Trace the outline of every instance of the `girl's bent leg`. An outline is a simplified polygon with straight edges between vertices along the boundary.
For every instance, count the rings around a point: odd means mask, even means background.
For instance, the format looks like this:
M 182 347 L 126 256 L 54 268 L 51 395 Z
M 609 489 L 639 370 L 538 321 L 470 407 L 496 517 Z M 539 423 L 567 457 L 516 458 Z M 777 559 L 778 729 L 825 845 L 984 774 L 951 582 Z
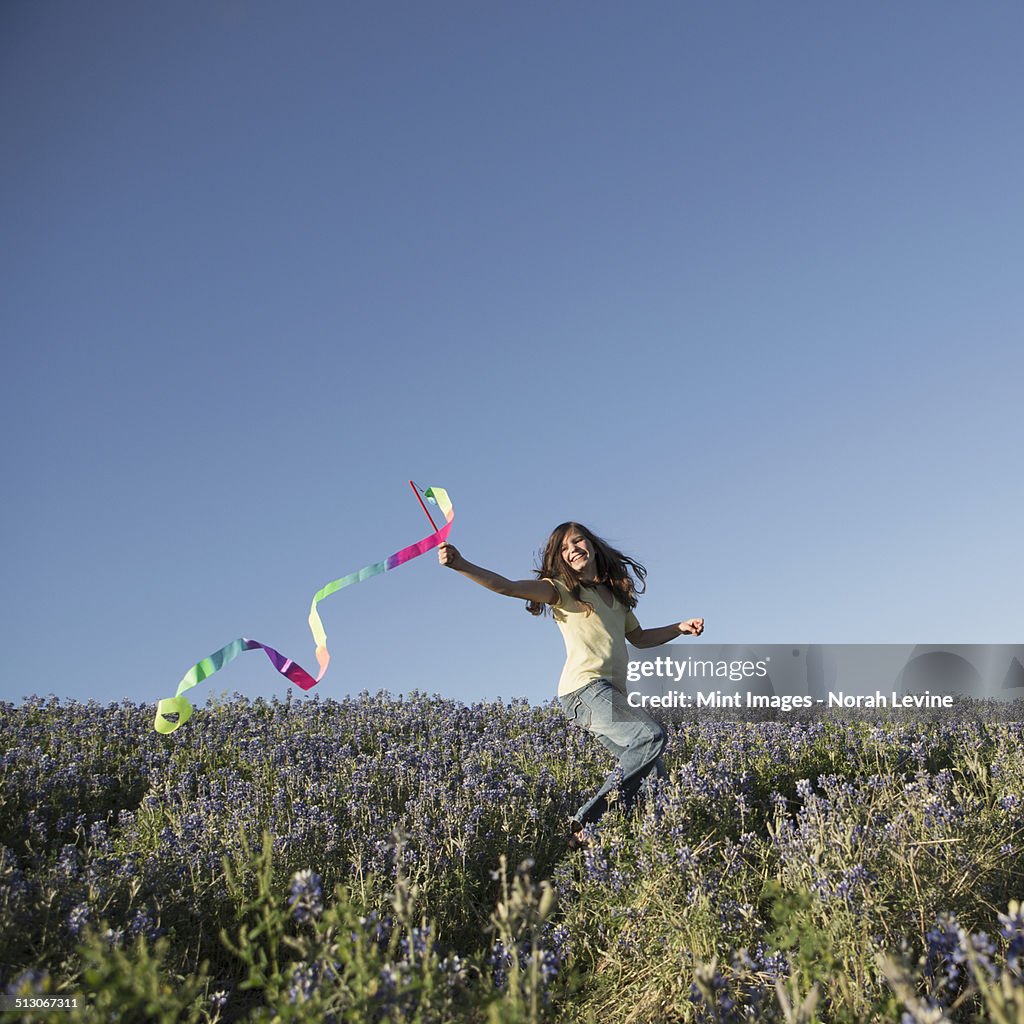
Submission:
M 630 707 L 625 696 L 608 681 L 599 679 L 561 701 L 568 717 L 594 734 L 619 761 L 618 769 L 610 775 L 596 795 L 579 809 L 574 818 L 584 824 L 596 822 L 608 808 L 607 794 L 618 787 L 624 805 L 628 808 L 635 802 L 643 779 L 654 769 L 663 777 L 662 753 L 667 742 L 667 736 L 662 726 L 643 710 Z

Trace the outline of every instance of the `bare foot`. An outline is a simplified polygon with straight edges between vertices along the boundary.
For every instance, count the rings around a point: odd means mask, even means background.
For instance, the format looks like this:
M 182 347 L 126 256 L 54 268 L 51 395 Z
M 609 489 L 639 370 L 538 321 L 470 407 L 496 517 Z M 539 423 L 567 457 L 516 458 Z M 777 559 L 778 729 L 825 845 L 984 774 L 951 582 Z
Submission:
M 575 819 L 571 819 L 569 828 L 570 832 L 570 836 L 568 846 L 570 851 L 574 851 L 591 847 L 592 843 L 592 839 L 582 822 Z

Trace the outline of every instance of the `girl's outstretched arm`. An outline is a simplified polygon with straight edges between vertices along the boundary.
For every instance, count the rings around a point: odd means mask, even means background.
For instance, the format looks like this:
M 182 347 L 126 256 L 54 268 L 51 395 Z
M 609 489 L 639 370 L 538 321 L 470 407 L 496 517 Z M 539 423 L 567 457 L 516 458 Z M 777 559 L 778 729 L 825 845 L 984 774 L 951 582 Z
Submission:
M 555 604 L 557 600 L 557 593 L 551 583 L 543 580 L 528 580 L 512 581 L 496 573 L 473 564 L 464 559 L 455 546 L 449 543 L 442 543 L 438 548 L 439 561 L 441 565 L 451 568 L 484 587 L 496 593 L 528 601 L 547 604 Z
M 649 629 L 638 628 L 626 634 L 626 639 L 636 648 L 646 648 L 668 643 L 682 635 L 700 635 L 704 628 L 704 618 L 695 618 L 686 621 L 661 627 Z

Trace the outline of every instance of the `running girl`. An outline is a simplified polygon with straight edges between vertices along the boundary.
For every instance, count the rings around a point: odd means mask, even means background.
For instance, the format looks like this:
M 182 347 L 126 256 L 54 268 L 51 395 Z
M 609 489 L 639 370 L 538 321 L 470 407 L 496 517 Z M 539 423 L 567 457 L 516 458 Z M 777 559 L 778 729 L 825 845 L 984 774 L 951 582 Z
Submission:
M 513 581 L 467 561 L 451 543 L 439 545 L 439 562 L 494 592 L 526 601 L 529 613 L 540 616 L 550 610 L 562 634 L 566 648 L 566 661 L 558 684 L 558 696 L 565 715 L 576 725 L 593 733 L 618 762 L 619 771 L 614 771 L 594 797 L 581 806 L 569 822 L 571 849 L 591 844 L 585 827 L 596 822 L 608 808 L 608 794 L 616 788 L 626 810 L 635 804 L 643 781 L 653 770 L 664 777 L 661 755 L 668 739 L 662 726 L 642 709 L 629 707 L 626 698 L 627 640 L 637 648 L 657 647 L 682 635 L 701 635 L 705 620 L 696 618 L 653 629 L 642 629 L 634 613 L 638 592 L 644 591 L 645 567 L 615 549 L 578 522 L 566 522 L 555 528 L 547 542 L 537 580 Z

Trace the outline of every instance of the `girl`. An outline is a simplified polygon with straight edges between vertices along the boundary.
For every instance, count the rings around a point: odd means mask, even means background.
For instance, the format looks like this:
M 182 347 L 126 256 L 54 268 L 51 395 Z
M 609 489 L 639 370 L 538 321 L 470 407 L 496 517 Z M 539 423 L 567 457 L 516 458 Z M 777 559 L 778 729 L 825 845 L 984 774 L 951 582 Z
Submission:
M 566 660 L 558 686 L 558 696 L 565 714 L 573 723 L 592 732 L 619 763 L 597 794 L 580 808 L 569 822 L 570 849 L 591 845 L 586 826 L 595 823 L 608 808 L 608 794 L 617 787 L 622 804 L 627 810 L 635 804 L 642 781 L 653 771 L 664 778 L 661 756 L 668 738 L 662 726 L 642 709 L 630 707 L 626 698 L 627 640 L 637 648 L 653 647 L 676 639 L 680 635 L 701 635 L 705 620 L 697 618 L 653 629 L 642 629 L 633 611 L 647 575 L 645 568 L 576 522 L 565 522 L 554 529 L 547 542 L 537 580 L 512 581 L 467 561 L 451 543 L 439 545 L 439 562 L 494 592 L 526 601 L 529 613 L 539 616 L 551 610 L 566 645 Z

